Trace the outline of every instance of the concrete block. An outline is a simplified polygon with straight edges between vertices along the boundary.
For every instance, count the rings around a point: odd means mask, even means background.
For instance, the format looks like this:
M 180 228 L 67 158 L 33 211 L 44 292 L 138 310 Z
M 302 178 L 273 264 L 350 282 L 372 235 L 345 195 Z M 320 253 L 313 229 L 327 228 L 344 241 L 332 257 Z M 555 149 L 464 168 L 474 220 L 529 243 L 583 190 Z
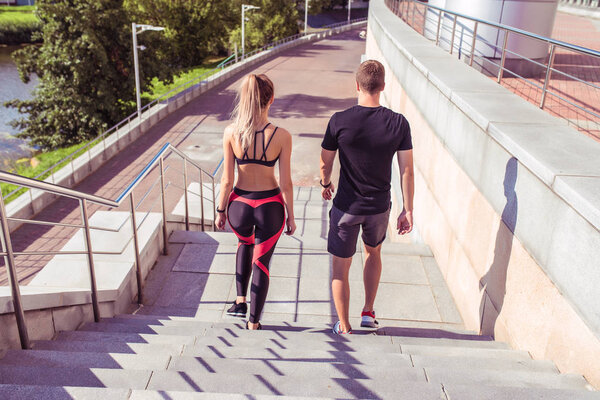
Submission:
M 558 377 L 558 371 L 553 363 L 549 361 L 541 361 L 529 359 L 508 359 L 510 358 L 492 359 L 477 357 L 451 356 L 453 357 L 432 355 L 411 355 L 411 359 L 415 367 L 433 367 L 441 369 L 456 370 L 473 369 L 507 371 L 531 371 L 553 373 Z
M 93 310 L 91 304 L 85 304 L 83 305 L 77 305 L 66 307 L 52 309 L 52 319 L 53 317 L 55 332 L 75 330 L 85 322 L 93 321 Z
M 600 394 L 583 390 L 556 389 L 536 388 L 495 387 L 491 386 L 476 385 L 444 384 L 444 390 L 447 394 L 449 399 L 474 400 L 496 400 L 529 399 L 568 400 L 576 399 L 581 400 L 591 400 L 600 398 Z
M 173 306 L 182 307 L 191 307 L 199 309 L 222 309 L 227 301 L 231 286 L 234 280 L 234 276 L 230 275 L 205 274 L 189 273 L 173 273 L 165 283 L 161 292 L 155 303 L 158 306 L 169 307 Z
M 85 341 L 111 343 L 136 343 L 160 345 L 168 344 L 183 345 L 193 344 L 196 340 L 196 336 L 168 335 L 162 335 L 139 333 L 105 332 L 83 331 L 60 332 L 57 337 L 57 341 Z
M 578 212 L 591 224 L 598 230 L 600 230 L 600 176 L 594 176 L 557 176 L 554 183 L 553 187 L 556 193 L 564 199 L 566 203 L 572 207 Z

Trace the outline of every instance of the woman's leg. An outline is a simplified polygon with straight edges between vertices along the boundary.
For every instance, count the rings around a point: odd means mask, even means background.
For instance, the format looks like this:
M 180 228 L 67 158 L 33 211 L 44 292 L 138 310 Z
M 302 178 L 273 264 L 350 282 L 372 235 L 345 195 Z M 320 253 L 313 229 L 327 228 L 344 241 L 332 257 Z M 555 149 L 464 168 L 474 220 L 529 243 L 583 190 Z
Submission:
M 238 237 L 239 241 L 236 256 L 236 281 L 237 303 L 245 302 L 245 300 L 252 270 L 252 258 L 254 250 L 254 211 L 252 207 L 240 201 L 233 200 L 229 202 L 228 211 L 228 218 L 231 228 Z
M 273 201 L 260 206 L 255 209 L 255 244 L 253 258 L 253 276 L 251 290 L 251 305 L 249 322 L 252 324 L 258 324 L 267 295 L 269 284 L 269 264 L 276 244 L 285 226 L 285 214 L 283 202 Z

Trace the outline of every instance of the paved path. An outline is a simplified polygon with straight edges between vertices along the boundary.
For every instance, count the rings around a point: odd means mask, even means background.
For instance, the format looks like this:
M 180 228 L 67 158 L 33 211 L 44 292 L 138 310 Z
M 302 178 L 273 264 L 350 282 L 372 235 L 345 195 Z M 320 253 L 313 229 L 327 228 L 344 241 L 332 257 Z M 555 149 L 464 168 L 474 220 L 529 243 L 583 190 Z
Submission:
M 276 91 L 276 100 L 272 108 L 272 121 L 294 133 L 293 177 L 295 185 L 315 185 L 318 181 L 318 161 L 321 138 L 331 113 L 355 104 L 354 72 L 364 51 L 365 42 L 358 37 L 358 31 L 353 31 L 317 42 L 294 48 L 258 66 L 255 72 L 268 74 L 275 83 Z M 74 189 L 115 199 L 166 142 L 170 142 L 182 149 L 209 171 L 213 170 L 222 156 L 221 145 L 222 132 L 228 122 L 236 91 L 242 75 L 222 84 L 163 120 L 141 138 L 130 145 Z M 21 228 L 12 235 L 15 251 L 37 251 L 52 249 L 59 250 L 75 232 L 73 228 L 57 227 L 48 228 L 29 225 Z M 80 223 L 80 212 L 75 201 L 61 198 L 38 215 L 39 220 L 73 223 Z M 18 256 L 17 261 L 19 282 L 28 283 L 49 260 L 51 256 Z M 172 157 L 167 162 L 171 167 L 171 190 L 167 207 L 170 211 L 183 193 L 174 184 L 182 186 L 181 178 L 177 176 L 175 170 L 181 170 L 181 162 Z M 141 183 L 136 192 L 138 200 L 152 184 L 155 173 Z M 150 196 L 141 207 L 147 209 L 154 204 L 153 210 L 158 211 L 160 206 L 154 200 L 157 196 Z M 7 285 L 7 278 L 4 266 L 0 267 L 0 285 Z M 92 212 L 102 208 L 91 206 Z M 128 209 L 126 205 L 120 208 Z

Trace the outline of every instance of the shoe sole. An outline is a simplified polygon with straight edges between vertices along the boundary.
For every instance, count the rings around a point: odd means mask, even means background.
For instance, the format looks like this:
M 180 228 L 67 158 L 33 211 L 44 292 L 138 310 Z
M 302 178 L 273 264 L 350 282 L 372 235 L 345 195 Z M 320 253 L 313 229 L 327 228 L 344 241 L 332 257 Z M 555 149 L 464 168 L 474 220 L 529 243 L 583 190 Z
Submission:
M 378 324 L 363 322 L 361 322 L 361 327 L 376 329 L 380 327 L 379 326 Z
M 237 317 L 242 317 L 242 318 L 246 317 L 246 313 L 233 313 L 227 312 L 227 315 Z

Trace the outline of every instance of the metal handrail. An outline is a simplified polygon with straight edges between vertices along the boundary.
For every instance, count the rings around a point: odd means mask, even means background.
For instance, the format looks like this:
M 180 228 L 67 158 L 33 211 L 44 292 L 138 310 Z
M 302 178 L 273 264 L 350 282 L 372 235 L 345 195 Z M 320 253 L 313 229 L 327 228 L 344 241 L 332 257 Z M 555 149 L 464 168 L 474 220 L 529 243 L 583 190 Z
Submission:
M 498 68 L 497 82 L 502 84 L 504 70 L 542 90 L 541 99 L 539 103 L 539 108 L 544 109 L 547 93 L 575 107 L 596 118 L 600 118 L 600 114 L 590 109 L 583 107 L 553 91 L 548 88 L 553 72 L 571 78 L 594 89 L 600 89 L 598 85 L 583 80 L 553 67 L 557 47 L 558 48 L 593 57 L 600 59 L 600 51 L 591 49 L 543 36 L 517 28 L 470 16 L 425 3 L 421 0 L 385 0 L 386 4 L 391 11 L 403 18 L 409 23 L 410 10 L 412 4 L 412 24 L 414 29 L 414 23 L 415 9 L 423 19 L 423 34 L 424 36 L 426 23 L 425 10 L 422 14 L 418 9 L 417 4 L 426 8 L 435 10 L 438 18 L 435 42 L 439 46 L 442 15 L 444 19 L 449 15 L 452 19 L 451 39 L 449 45 L 449 51 L 452 55 L 455 45 L 455 38 L 457 19 L 461 18 L 473 22 L 471 50 L 469 65 L 472 65 L 475 57 L 478 25 L 483 24 L 504 31 L 503 44 L 500 46 L 484 41 L 488 45 L 501 52 L 500 64 L 486 58 L 483 60 L 494 65 Z M 546 43 L 550 47 L 547 65 L 543 64 L 507 49 L 509 34 L 515 34 Z M 527 79 L 505 67 L 507 53 L 511 54 L 545 68 L 545 74 L 541 86 L 534 84 Z M 463 46 L 459 44 L 459 57 Z M 462 25 L 463 32 L 466 27 Z
M 213 190 L 213 204 L 215 203 L 214 180 L 222 159 L 212 175 L 182 152 L 167 142 L 152 158 L 125 189 L 113 200 L 94 195 L 81 192 L 73 189 L 29 178 L 6 172 L 0 170 L 0 181 L 31 189 L 35 189 L 78 200 L 82 215 L 82 224 L 70 224 L 58 222 L 28 220 L 21 218 L 13 218 L 7 216 L 3 197 L 0 193 L 0 219 L 2 231 L 1 239 L 4 251 L 0 252 L 0 256 L 5 257 L 12 293 L 12 298 L 21 344 L 24 349 L 31 348 L 27 330 L 15 266 L 15 256 L 32 255 L 86 255 L 90 274 L 92 305 L 95 322 L 99 321 L 100 317 L 93 254 L 121 254 L 117 252 L 93 252 L 90 231 L 94 229 L 112 231 L 118 231 L 118 229 L 95 227 L 90 226 L 87 210 L 88 202 L 112 208 L 120 206 L 125 200 L 129 198 L 132 235 L 125 244 L 125 249 L 133 240 L 138 294 L 138 303 L 143 301 L 141 264 L 138 237 L 138 230 L 150 214 L 150 210 L 138 224 L 136 217 L 136 211 L 139 205 L 135 203 L 133 191 L 155 166 L 160 166 L 161 196 L 155 200 L 151 208 L 155 207 L 157 201 L 161 199 L 163 240 L 163 248 L 166 255 L 168 251 L 167 234 L 167 222 L 165 204 L 165 193 L 166 187 L 164 178 L 165 170 L 163 161 L 169 151 L 183 158 L 184 166 L 189 165 L 197 169 L 201 176 L 206 175 L 211 179 Z M 80 229 L 84 229 L 85 250 L 79 251 L 28 251 L 14 252 L 12 244 L 8 221 L 49 226 L 60 226 Z M 187 199 L 187 183 L 184 190 L 186 201 L 185 213 L 186 227 L 189 231 L 189 209 Z M 202 218 L 201 222 L 203 231 L 205 229 L 204 208 L 204 196 L 201 197 Z M 185 166 L 184 168 L 184 182 L 188 180 Z M 213 211 L 213 229 L 215 216 Z M 153 189 L 157 182 L 153 182 Z M 149 194 L 145 193 L 144 198 Z

